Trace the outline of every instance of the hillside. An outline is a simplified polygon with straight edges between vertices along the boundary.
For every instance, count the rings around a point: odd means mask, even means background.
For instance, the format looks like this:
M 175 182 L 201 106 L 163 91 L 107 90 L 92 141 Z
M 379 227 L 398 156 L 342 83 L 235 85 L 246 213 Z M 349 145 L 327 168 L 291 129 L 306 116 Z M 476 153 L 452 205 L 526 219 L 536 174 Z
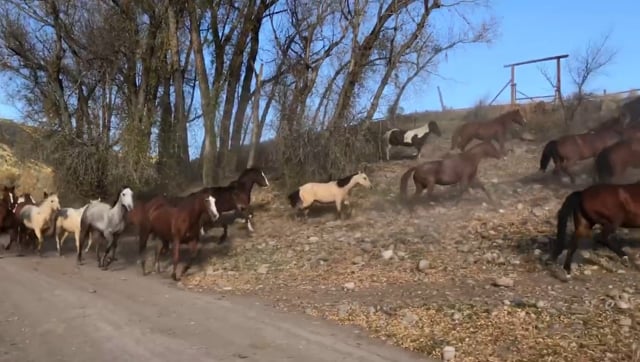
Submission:
M 37 137 L 36 133 L 34 128 L 16 123 L 10 120 L 4 119 L 0 119 L 0 185 L 16 185 L 17 195 L 26 192 L 31 193 L 36 200 L 40 200 L 44 191 L 50 192 L 55 191 L 54 170 L 41 162 L 35 161 L 29 156 L 31 152 L 35 152 L 34 145 L 34 137 Z

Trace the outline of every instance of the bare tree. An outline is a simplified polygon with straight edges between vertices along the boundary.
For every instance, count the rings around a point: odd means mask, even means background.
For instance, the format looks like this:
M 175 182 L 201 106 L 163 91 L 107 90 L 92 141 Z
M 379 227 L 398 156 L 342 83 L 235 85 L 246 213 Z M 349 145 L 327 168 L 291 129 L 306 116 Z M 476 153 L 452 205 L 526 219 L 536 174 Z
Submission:
M 573 122 L 576 113 L 587 97 L 586 87 L 592 78 L 601 73 L 614 61 L 618 51 L 609 45 L 611 32 L 606 32 L 597 39 L 589 41 L 584 49 L 571 56 L 565 64 L 566 71 L 569 75 L 575 90 L 572 96 L 566 98 L 563 94 L 559 94 L 558 100 L 563 111 L 564 119 L 566 124 Z M 539 69 L 547 81 L 553 88 L 557 87 L 556 81 L 545 68 L 539 67 Z

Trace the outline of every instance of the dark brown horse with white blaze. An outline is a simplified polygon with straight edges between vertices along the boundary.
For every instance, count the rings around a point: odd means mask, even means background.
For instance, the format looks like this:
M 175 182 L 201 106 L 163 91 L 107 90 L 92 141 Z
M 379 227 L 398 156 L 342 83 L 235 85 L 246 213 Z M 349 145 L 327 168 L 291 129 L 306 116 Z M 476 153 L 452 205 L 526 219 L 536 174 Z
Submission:
M 251 195 L 253 187 L 256 184 L 262 187 L 269 187 L 269 182 L 263 171 L 257 167 L 252 167 L 244 170 L 237 179 L 233 181 L 227 186 L 221 186 L 207 187 L 195 192 L 200 193 L 209 192 L 216 200 L 216 206 L 220 215 L 217 221 L 203 220 L 203 231 L 207 232 L 210 229 L 216 227 L 223 227 L 223 233 L 220 238 L 219 243 L 223 243 L 227 238 L 228 234 L 228 226 L 235 221 L 236 218 L 243 218 L 248 230 L 251 234 L 254 230 L 252 222 L 253 214 L 251 207 Z
M 526 125 L 526 120 L 518 107 L 503 113 L 489 121 L 468 122 L 461 125 L 456 128 L 452 136 L 451 143 L 451 151 L 458 147 L 462 152 L 473 139 L 477 139 L 483 141 L 495 141 L 499 143 L 501 154 L 506 155 L 504 145 L 506 137 L 507 131 L 515 124 L 522 126 Z
M 389 153 L 391 146 L 397 146 L 412 147 L 417 150 L 416 158 L 420 159 L 421 155 L 422 149 L 428 138 L 431 133 L 441 138 L 442 134 L 438 125 L 435 121 L 431 121 L 426 124 L 418 128 L 409 130 L 403 130 L 396 128 L 388 130 L 383 136 L 383 141 L 385 148 L 385 152 L 386 160 L 389 161 Z
M 161 240 L 156 251 L 154 264 L 159 272 L 159 257 L 169 250 L 170 243 L 173 254 L 172 258 L 173 268 L 171 276 L 174 280 L 178 280 L 176 272 L 179 256 L 180 244 L 188 243 L 191 253 L 189 261 L 183 268 L 181 276 L 188 270 L 197 256 L 200 237 L 201 221 L 203 217 L 208 217 L 215 221 L 219 216 L 216 206 L 216 200 L 207 191 L 200 193 L 195 193 L 183 198 L 170 202 L 162 196 L 155 198 L 147 207 L 149 231 Z M 142 273 L 146 275 L 144 259 L 141 259 Z M 145 253 L 141 243 L 140 255 Z
M 594 157 L 604 149 L 627 137 L 625 125 L 626 121 L 620 115 L 606 121 L 601 125 L 585 133 L 572 135 L 566 135 L 550 141 L 544 147 L 540 160 L 540 171 L 545 172 L 551 160 L 553 160 L 555 167 L 553 173 L 557 176 L 561 171 L 568 176 L 572 184 L 575 184 L 575 176 L 570 172 L 570 168 L 578 162 Z
M 640 228 L 640 183 L 621 185 L 603 184 L 593 185 L 582 190 L 573 192 L 566 197 L 557 215 L 557 235 L 555 243 L 551 243 L 551 261 L 555 262 L 566 246 L 565 242 L 568 220 L 572 216 L 575 230 L 569 242 L 568 249 L 563 268 L 570 278 L 571 272 L 571 261 L 580 241 L 592 238 L 592 228 L 596 225 L 602 225 L 602 233 L 596 241 L 606 246 L 622 259 L 623 263 L 628 264 L 629 258 L 616 240 L 611 240 L 617 228 Z
M 473 146 L 468 150 L 458 154 L 452 155 L 442 160 L 428 161 L 420 164 L 409 169 L 402 175 L 400 185 L 400 192 L 404 199 L 407 200 L 407 187 L 409 178 L 413 175 L 413 179 L 415 186 L 414 200 L 427 188 L 427 197 L 431 197 L 436 184 L 445 186 L 457 184 L 461 184 L 462 190 L 458 197 L 456 204 L 458 203 L 463 195 L 470 186 L 481 189 L 492 202 L 494 201 L 482 183 L 478 180 L 477 175 L 478 166 L 481 160 L 485 158 L 493 158 L 497 159 L 501 158 L 501 154 L 492 142 L 488 141 L 484 141 Z

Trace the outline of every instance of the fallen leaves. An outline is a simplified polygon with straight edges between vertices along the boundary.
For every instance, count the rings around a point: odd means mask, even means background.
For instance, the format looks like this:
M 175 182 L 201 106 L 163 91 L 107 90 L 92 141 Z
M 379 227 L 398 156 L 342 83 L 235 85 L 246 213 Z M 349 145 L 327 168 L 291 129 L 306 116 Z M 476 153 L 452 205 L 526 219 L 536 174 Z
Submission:
M 496 180 L 487 185 L 501 203 L 500 210 L 483 205 L 484 195 L 478 192 L 467 194 L 457 208 L 453 206 L 454 189 L 442 187 L 436 189 L 437 200 L 425 203 L 411 213 L 400 206 L 395 198 L 398 176 L 411 162 L 390 162 L 373 166 L 370 177 L 376 181 L 377 196 L 359 192 L 353 203 L 358 208 L 351 219 L 335 221 L 332 213 L 313 218 L 307 223 L 288 219 L 289 209 L 284 202 L 261 191 L 265 200 L 270 200 L 270 207 L 257 213 L 254 220 L 258 230 L 250 239 L 243 240 L 244 230 L 231 229 L 234 245 L 224 257 L 214 257 L 206 272 L 185 278 L 185 284 L 197 290 L 209 288 L 241 294 L 249 293 L 273 300 L 276 306 L 288 309 L 297 308 L 308 314 L 362 327 L 378 338 L 438 358 L 446 346 L 455 347 L 457 361 L 583 361 L 630 360 L 640 350 L 631 344 L 640 337 L 640 331 L 636 323 L 640 316 L 635 297 L 637 275 L 630 270 L 625 273 L 615 256 L 605 263 L 587 255 L 574 269 L 574 281 L 561 283 L 545 263 L 555 226 L 554 214 L 568 189 L 546 187 L 526 180 L 537 168 L 539 146 L 515 144 L 520 149 L 505 160 L 484 160 L 479 170 L 481 180 Z

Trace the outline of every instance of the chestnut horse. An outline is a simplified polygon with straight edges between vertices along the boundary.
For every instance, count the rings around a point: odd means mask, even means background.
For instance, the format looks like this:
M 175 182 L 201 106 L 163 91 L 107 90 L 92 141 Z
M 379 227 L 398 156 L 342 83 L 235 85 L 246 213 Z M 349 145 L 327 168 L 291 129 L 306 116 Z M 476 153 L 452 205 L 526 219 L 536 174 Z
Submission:
M 595 161 L 596 174 L 599 182 L 604 183 L 609 183 L 623 175 L 628 168 L 640 168 L 640 138 L 633 138 L 620 141 L 612 145 L 605 148 L 597 154 Z
M 397 146 L 412 147 L 417 150 L 416 158 L 417 156 L 418 160 L 421 156 L 422 149 L 427 140 L 429 135 L 432 133 L 441 138 L 442 134 L 438 125 L 435 121 L 431 121 L 426 124 L 418 128 L 405 131 L 397 128 L 389 129 L 383 136 L 383 141 L 385 148 L 386 161 L 389 161 L 389 153 L 391 146 Z
M 518 107 L 501 114 L 493 119 L 488 121 L 468 122 L 457 127 L 454 132 L 451 139 L 451 151 L 458 147 L 461 151 L 465 151 L 466 146 L 474 139 L 485 141 L 497 141 L 500 147 L 500 152 L 506 156 L 504 145 L 507 131 L 515 124 L 522 126 L 526 125 L 526 120 Z
M 593 185 L 582 190 L 570 193 L 565 199 L 557 215 L 557 235 L 555 243 L 551 243 L 551 261 L 555 262 L 566 246 L 565 242 L 568 220 L 572 216 L 575 231 L 569 242 L 568 250 L 563 266 L 569 278 L 571 275 L 571 261 L 580 241 L 592 238 L 592 228 L 596 225 L 602 225 L 601 236 L 595 241 L 606 246 L 622 259 L 623 263 L 628 264 L 629 258 L 616 241 L 611 239 L 616 229 L 620 227 L 627 228 L 640 228 L 640 183 L 622 185 L 604 184 Z
M 159 256 L 168 251 L 170 242 L 173 253 L 173 268 L 171 276 L 175 281 L 179 280 L 176 273 L 177 265 L 179 261 L 179 254 L 180 244 L 188 243 L 191 253 L 189 261 L 183 268 L 181 276 L 190 268 L 198 253 L 198 243 L 200 238 L 201 220 L 204 216 L 209 216 L 214 222 L 220 216 L 216 207 L 216 200 L 207 190 L 200 193 L 195 193 L 176 201 L 175 206 L 160 196 L 151 201 L 147 206 L 149 225 L 150 232 L 161 240 L 156 251 L 154 264 L 159 272 Z M 140 258 L 143 275 L 146 274 L 144 258 Z M 141 243 L 140 255 L 142 256 L 145 250 Z
M 501 159 L 501 153 L 491 141 L 484 141 L 473 146 L 468 150 L 458 154 L 451 155 L 441 160 L 428 161 L 410 168 L 402 175 L 400 183 L 400 192 L 404 199 L 407 200 L 407 189 L 409 177 L 413 176 L 415 187 L 414 201 L 422 193 L 425 188 L 427 189 L 427 197 L 431 197 L 434 191 L 435 185 L 447 185 L 462 184 L 462 190 L 457 199 L 456 204 L 459 202 L 465 192 L 471 187 L 480 188 L 493 203 L 493 199 L 477 176 L 478 165 L 483 158 L 490 158 Z
M 540 160 L 539 170 L 544 173 L 552 159 L 555 165 L 553 173 L 558 175 L 560 171 L 567 175 L 570 179 L 571 183 L 575 185 L 575 176 L 570 172 L 570 168 L 578 162 L 584 160 L 594 157 L 605 148 L 625 138 L 625 130 L 624 123 L 620 115 L 602 123 L 607 126 L 601 125 L 590 131 L 580 134 L 570 135 L 566 135 L 548 142 L 544 148 Z

